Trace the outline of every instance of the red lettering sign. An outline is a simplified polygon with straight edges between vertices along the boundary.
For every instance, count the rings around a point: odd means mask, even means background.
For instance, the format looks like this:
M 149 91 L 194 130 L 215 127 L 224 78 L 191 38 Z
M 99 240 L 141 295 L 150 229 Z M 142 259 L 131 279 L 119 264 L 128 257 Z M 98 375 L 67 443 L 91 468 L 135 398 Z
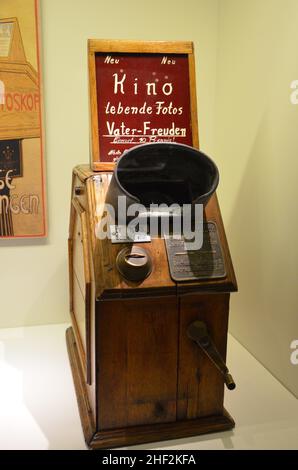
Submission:
M 191 121 L 189 79 L 189 63 L 187 54 L 140 54 L 130 53 L 120 54 L 96 53 L 95 59 L 98 108 L 98 119 L 100 160 L 104 162 L 111 162 L 121 155 L 125 150 L 139 144 L 158 142 L 177 142 L 189 145 L 193 143 L 192 136 Z

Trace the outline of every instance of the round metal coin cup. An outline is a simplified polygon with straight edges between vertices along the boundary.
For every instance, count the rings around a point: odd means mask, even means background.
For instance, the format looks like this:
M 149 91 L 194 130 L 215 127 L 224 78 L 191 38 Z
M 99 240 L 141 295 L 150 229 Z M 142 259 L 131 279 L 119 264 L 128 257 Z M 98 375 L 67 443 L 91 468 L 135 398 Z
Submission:
M 146 250 L 141 247 L 135 246 L 123 248 L 118 254 L 116 260 L 116 265 L 118 270 L 122 276 L 126 279 L 130 281 L 138 282 L 143 280 L 149 276 L 152 270 L 152 262 L 151 258 L 149 254 Z

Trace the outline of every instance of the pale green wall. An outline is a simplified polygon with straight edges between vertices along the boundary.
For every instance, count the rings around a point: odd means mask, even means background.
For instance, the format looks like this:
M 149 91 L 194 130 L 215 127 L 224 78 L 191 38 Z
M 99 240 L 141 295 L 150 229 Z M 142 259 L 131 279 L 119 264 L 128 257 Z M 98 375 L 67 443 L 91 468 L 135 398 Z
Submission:
M 298 367 L 290 363 L 290 343 L 298 337 L 298 227 L 297 192 L 298 162 L 298 107 L 290 103 L 290 83 L 298 77 L 298 0 L 221 0 L 219 12 L 219 44 L 216 104 L 216 158 L 221 171 L 219 195 L 231 250 L 239 283 L 239 294 L 233 295 L 230 326 L 233 334 L 285 385 L 298 395 Z
M 153 0 L 149 1 L 125 0 L 41 0 L 44 86 L 45 90 L 46 146 L 49 221 L 49 239 L 45 242 L 16 242 L 0 241 L 1 293 L 0 327 L 6 327 L 52 323 L 68 321 L 68 295 L 67 244 L 71 175 L 72 167 L 79 163 L 87 163 L 89 158 L 89 139 L 87 69 L 87 38 L 96 38 L 151 40 L 191 40 L 195 42 L 198 65 L 197 82 L 201 122 L 200 126 L 202 147 L 210 151 L 213 145 L 217 34 L 217 0 Z

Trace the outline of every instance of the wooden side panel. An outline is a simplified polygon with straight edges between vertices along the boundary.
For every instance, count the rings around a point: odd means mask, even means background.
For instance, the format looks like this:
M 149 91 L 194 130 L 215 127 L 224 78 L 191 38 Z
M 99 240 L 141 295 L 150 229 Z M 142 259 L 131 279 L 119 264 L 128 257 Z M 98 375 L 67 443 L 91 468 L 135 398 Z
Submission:
M 83 368 L 86 375 L 86 381 L 90 384 L 91 378 L 90 353 L 91 355 L 90 332 L 91 300 L 91 280 L 88 237 L 86 213 L 76 196 L 72 200 L 71 213 L 69 247 L 70 290 L 71 297 L 70 305 L 73 327 Z
M 82 343 L 84 350 L 85 355 L 86 353 L 86 316 L 85 299 L 82 292 L 81 288 L 75 275 L 73 285 L 73 311 L 77 325 L 80 338 L 79 339 Z
M 172 422 L 176 421 L 177 367 L 178 321 L 178 311 L 176 298 L 172 297 L 163 300 L 155 299 L 143 299 L 141 304 L 137 301 L 111 301 L 97 302 L 97 353 L 98 429 L 103 430 L 119 428 L 136 425 Z
M 84 264 L 84 256 L 82 238 L 82 232 L 81 221 L 80 217 L 76 216 L 74 224 L 73 241 L 73 267 L 75 276 L 82 292 L 83 296 L 85 296 L 85 287 Z
M 180 304 L 180 346 L 179 353 L 178 374 L 179 380 L 178 385 L 177 420 L 193 419 L 201 417 L 222 414 L 223 410 L 224 382 L 220 373 L 201 349 L 193 342 L 188 337 L 186 331 L 189 324 L 196 320 L 201 320 L 205 322 L 209 333 L 216 347 L 224 360 L 226 359 L 226 349 L 228 322 L 229 304 L 229 294 L 212 294 L 208 295 L 202 295 L 181 297 Z
M 92 421 L 96 419 L 95 378 L 95 324 L 94 277 L 92 259 L 92 245 L 91 226 L 89 217 L 90 209 L 90 203 L 86 184 L 92 175 L 87 166 L 74 168 L 72 183 L 69 234 L 69 259 L 70 281 L 70 309 L 76 345 L 75 349 L 76 351 L 75 355 L 80 364 L 79 368 L 86 388 L 86 395 L 83 400 L 87 407 L 88 421 L 92 414 Z M 92 207 L 91 212 L 95 212 Z
M 66 332 L 66 338 L 67 346 L 74 383 L 79 410 L 86 444 L 89 445 L 96 431 L 94 418 L 95 416 L 92 405 L 94 404 L 89 402 L 87 389 L 85 379 L 84 372 L 81 365 L 80 354 L 77 345 L 76 338 L 74 334 L 73 328 L 69 327 Z

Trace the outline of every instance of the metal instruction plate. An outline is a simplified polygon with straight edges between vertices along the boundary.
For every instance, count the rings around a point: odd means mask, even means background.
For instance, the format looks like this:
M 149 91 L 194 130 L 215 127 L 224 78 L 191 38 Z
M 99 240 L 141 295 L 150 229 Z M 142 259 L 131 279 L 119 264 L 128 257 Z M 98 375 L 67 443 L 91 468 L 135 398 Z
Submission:
M 184 238 L 176 239 L 172 236 L 165 238 L 165 242 L 171 276 L 174 281 L 190 281 L 208 279 L 222 278 L 226 277 L 226 271 L 221 247 L 217 229 L 216 222 L 210 222 L 204 223 L 203 232 L 203 244 L 200 250 L 186 250 Z
M 149 242 L 151 241 L 151 237 L 147 233 L 141 232 L 133 232 L 131 233 L 126 226 L 122 225 L 111 225 L 110 228 L 110 236 L 112 244 L 119 243 L 142 243 Z

